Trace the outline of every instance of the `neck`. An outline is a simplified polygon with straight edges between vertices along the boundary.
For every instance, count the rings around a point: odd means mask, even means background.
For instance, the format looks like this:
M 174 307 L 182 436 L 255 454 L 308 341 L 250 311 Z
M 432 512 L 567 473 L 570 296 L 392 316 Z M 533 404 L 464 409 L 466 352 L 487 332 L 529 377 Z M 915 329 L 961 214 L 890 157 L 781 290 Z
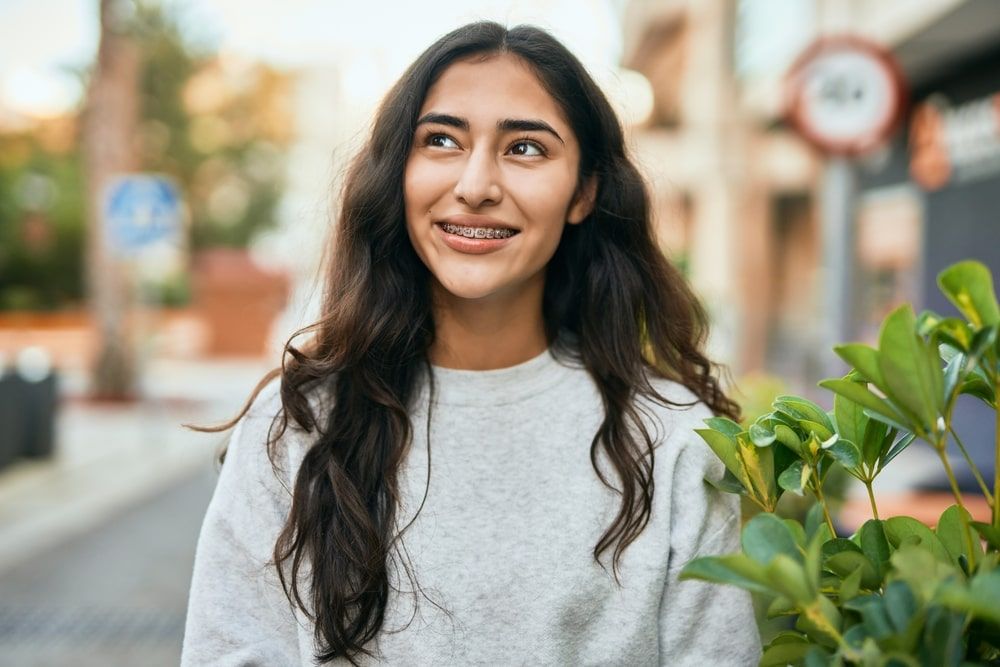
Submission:
M 429 361 L 436 366 L 455 369 L 488 370 L 510 367 L 534 358 L 546 350 L 548 346 L 542 314 L 542 298 L 544 281 L 540 280 L 529 288 L 512 295 L 495 295 L 482 299 L 465 299 L 454 296 L 435 282 L 432 289 L 434 301 L 435 340 L 428 352 Z

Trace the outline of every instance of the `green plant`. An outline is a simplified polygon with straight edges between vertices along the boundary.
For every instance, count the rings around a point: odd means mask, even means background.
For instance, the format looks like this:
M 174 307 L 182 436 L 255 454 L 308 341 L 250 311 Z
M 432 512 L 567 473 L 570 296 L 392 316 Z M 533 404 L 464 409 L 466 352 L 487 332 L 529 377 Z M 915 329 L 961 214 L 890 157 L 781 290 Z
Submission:
M 877 349 L 857 343 L 833 348 L 853 368 L 845 377 L 819 382 L 835 395 L 831 413 L 804 398 L 781 396 L 746 429 L 724 417 L 705 420 L 708 428 L 696 430 L 725 465 L 725 476 L 714 484 L 722 490 L 741 494 L 764 510 L 744 525 L 741 553 L 693 559 L 685 567 L 681 577 L 739 586 L 771 599 L 768 616 L 790 616 L 795 628 L 778 633 L 765 648 L 761 665 L 928 665 L 1000 664 L 1000 507 L 996 501 L 1000 485 L 1000 416 L 998 416 L 992 492 L 955 433 L 951 415 L 959 395 L 972 395 L 996 410 L 1000 384 L 1000 314 L 989 269 L 975 261 L 964 261 L 947 268 L 937 277 L 940 288 L 961 312 L 961 319 L 924 312 L 918 318 L 908 304 L 890 313 L 882 324 Z M 956 498 L 933 529 L 908 516 L 880 519 L 872 483 L 890 462 L 917 438 L 937 451 Z M 824 493 L 824 479 L 838 465 L 867 487 L 873 517 L 850 537 L 838 537 Z M 949 434 L 969 463 L 992 513 L 989 523 L 974 521 L 965 506 L 946 452 Z M 784 491 L 810 495 L 817 500 L 803 522 L 780 518 L 772 512 Z

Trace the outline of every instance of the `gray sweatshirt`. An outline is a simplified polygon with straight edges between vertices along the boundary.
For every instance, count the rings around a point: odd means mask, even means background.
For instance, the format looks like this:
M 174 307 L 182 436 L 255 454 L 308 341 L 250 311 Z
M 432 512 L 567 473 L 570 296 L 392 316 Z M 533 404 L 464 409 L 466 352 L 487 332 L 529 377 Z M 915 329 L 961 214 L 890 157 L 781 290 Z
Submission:
M 364 665 L 752 665 L 760 658 L 760 647 L 750 597 L 739 589 L 676 579 L 681 568 L 691 557 L 739 550 L 739 498 L 717 492 L 702 479 L 722 477 L 722 465 L 694 432 L 711 413 L 703 403 L 683 410 L 640 401 L 655 446 L 653 507 L 649 523 L 621 557 L 619 588 L 611 574 L 612 547 L 600 556 L 607 572 L 594 561 L 592 550 L 618 513 L 621 497 L 600 482 L 591 464 L 590 445 L 604 414 L 597 387 L 585 369 L 544 353 L 515 367 L 486 371 L 435 368 L 436 392 L 430 431 L 431 469 L 426 501 L 415 523 L 404 534 L 402 547 L 425 594 L 449 615 L 423 597 L 401 567 L 389 566 L 392 591 L 383 628 L 369 646 L 380 658 L 357 657 Z M 261 393 L 250 412 L 238 423 L 198 540 L 181 665 L 314 665 L 314 626 L 289 604 L 268 561 L 290 506 L 290 489 L 310 436 L 291 427 L 281 439 L 280 472 L 275 473 L 264 449 L 269 425 L 281 404 L 276 381 Z M 428 477 L 426 382 L 411 414 L 414 441 L 401 475 L 402 502 L 396 525 L 405 527 L 421 503 Z M 692 402 L 696 398 L 680 384 L 655 379 L 654 386 L 672 401 Z M 618 477 L 600 447 L 598 462 L 607 479 L 620 489 Z

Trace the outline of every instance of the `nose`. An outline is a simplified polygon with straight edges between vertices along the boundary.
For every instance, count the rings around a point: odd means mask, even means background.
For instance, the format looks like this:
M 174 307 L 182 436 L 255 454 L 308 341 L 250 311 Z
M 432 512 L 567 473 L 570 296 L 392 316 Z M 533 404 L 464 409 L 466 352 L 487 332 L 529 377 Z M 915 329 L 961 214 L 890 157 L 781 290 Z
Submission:
M 500 185 L 497 165 L 491 152 L 487 150 L 473 150 L 465 162 L 454 188 L 454 196 L 472 209 L 499 203 L 502 197 L 502 189 Z

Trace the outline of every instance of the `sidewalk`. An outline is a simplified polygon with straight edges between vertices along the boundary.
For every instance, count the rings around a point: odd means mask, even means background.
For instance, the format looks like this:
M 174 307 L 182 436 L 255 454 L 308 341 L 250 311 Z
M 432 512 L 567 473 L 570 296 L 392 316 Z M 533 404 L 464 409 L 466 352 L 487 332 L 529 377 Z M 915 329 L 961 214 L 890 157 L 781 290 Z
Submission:
M 86 533 L 118 513 L 201 470 L 210 469 L 228 434 L 202 434 L 182 428 L 181 423 L 217 423 L 233 416 L 270 365 L 261 359 L 240 360 L 156 361 L 149 364 L 143 383 L 144 400 L 128 405 L 93 404 L 84 399 L 86 377 L 72 371 L 60 375 L 60 407 L 56 424 L 56 455 L 49 461 L 20 461 L 0 471 L 0 573 L 75 536 Z

